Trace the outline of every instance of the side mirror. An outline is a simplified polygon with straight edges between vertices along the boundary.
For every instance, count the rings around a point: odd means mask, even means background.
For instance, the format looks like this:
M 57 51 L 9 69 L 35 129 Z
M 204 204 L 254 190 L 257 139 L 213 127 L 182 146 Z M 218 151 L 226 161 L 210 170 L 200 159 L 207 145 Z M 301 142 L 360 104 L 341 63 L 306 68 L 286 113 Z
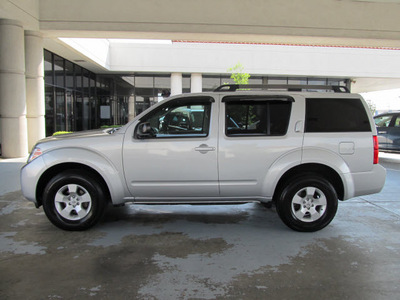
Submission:
M 154 133 L 150 125 L 150 123 L 146 122 L 144 123 L 140 123 L 138 126 L 136 136 L 139 139 L 151 138 L 154 137 Z

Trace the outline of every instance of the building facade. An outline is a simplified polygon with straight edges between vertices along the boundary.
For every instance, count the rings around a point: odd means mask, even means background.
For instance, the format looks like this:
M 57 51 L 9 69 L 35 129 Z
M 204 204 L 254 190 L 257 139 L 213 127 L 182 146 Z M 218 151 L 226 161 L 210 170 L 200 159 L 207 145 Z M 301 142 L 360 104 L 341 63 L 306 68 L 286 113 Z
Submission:
M 392 0 L 345 1 L 325 0 L 323 4 L 316 4 L 315 0 L 293 1 L 259 1 L 254 6 L 239 0 L 207 1 L 196 2 L 181 0 L 164 1 L 122 0 L 114 1 L 111 10 L 109 0 L 36 0 L 30 1 L 0 0 L 0 140 L 2 157 L 23 157 L 39 139 L 60 130 L 73 131 L 97 128 L 103 125 L 121 125 L 152 104 L 170 95 L 211 90 L 222 83 L 229 82 L 228 69 L 240 61 L 251 75 L 251 83 L 278 83 L 343 82 L 357 92 L 400 87 L 400 33 L 397 19 L 400 12 L 400 6 Z M 174 42 L 161 45 L 124 43 L 125 39 L 166 39 Z M 227 7 L 230 13 L 222 13 Z
M 124 125 L 131 119 L 152 105 L 166 98 L 172 94 L 211 91 L 223 84 L 234 83 L 228 74 L 211 75 L 174 73 L 170 74 L 155 73 L 151 74 L 96 74 L 45 49 L 44 54 L 45 106 L 45 115 L 46 137 L 57 131 L 79 131 L 100 128 L 101 126 Z M 249 84 L 286 84 L 319 85 L 340 85 L 349 87 L 350 80 L 345 78 L 305 77 L 250 76 Z

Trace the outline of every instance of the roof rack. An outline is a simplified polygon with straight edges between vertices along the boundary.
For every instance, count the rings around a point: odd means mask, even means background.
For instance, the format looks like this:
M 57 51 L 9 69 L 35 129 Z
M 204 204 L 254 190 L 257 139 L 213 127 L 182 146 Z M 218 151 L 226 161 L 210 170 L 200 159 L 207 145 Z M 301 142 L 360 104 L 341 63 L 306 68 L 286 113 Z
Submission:
M 217 87 L 213 92 L 220 92 L 227 91 L 232 92 L 236 91 L 240 89 L 247 90 L 251 89 L 272 90 L 279 90 L 296 91 L 319 90 L 331 90 L 337 93 L 350 93 L 349 89 L 345 86 L 341 86 L 319 85 L 272 85 L 250 84 L 243 85 L 235 84 L 227 84 Z

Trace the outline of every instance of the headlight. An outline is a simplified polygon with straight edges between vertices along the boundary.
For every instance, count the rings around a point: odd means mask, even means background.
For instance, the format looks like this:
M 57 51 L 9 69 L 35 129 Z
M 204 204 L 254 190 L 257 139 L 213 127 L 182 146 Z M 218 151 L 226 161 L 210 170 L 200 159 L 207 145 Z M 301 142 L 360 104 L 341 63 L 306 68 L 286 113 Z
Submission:
M 32 151 L 28 159 L 27 163 L 29 163 L 33 160 L 42 155 L 42 152 L 40 148 L 36 147 L 32 150 Z

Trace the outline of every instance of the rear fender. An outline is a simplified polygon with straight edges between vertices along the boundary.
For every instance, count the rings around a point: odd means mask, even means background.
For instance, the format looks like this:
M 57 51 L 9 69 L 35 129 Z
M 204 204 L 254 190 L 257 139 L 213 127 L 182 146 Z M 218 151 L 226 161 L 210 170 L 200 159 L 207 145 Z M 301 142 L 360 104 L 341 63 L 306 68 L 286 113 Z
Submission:
M 302 164 L 307 164 L 311 163 L 326 166 L 335 171 L 340 178 L 343 185 L 343 200 L 345 200 L 354 197 L 355 193 L 355 186 L 350 168 L 344 159 L 338 154 L 332 151 L 322 149 L 322 148 L 311 148 L 306 147 L 303 150 Z
M 301 156 L 302 152 L 301 149 L 295 149 L 295 150 L 285 154 L 278 158 L 268 169 L 268 171 L 265 177 L 262 189 L 262 194 L 271 199 L 277 186 L 280 179 L 287 171 L 300 164 L 301 164 Z
M 315 166 L 321 165 L 320 166 L 329 168 L 338 175 L 343 186 L 343 200 L 353 197 L 354 193 L 354 183 L 348 166 L 340 156 L 332 152 L 319 149 L 298 149 L 282 156 L 274 162 L 269 169 L 266 175 L 263 186 L 263 194 L 272 199 L 275 192 L 281 179 L 285 177 L 285 175 L 297 168 L 301 169 L 302 172 L 307 172 L 307 168 L 300 168 L 298 167 L 309 165 L 314 167 L 310 172 L 315 171 Z

